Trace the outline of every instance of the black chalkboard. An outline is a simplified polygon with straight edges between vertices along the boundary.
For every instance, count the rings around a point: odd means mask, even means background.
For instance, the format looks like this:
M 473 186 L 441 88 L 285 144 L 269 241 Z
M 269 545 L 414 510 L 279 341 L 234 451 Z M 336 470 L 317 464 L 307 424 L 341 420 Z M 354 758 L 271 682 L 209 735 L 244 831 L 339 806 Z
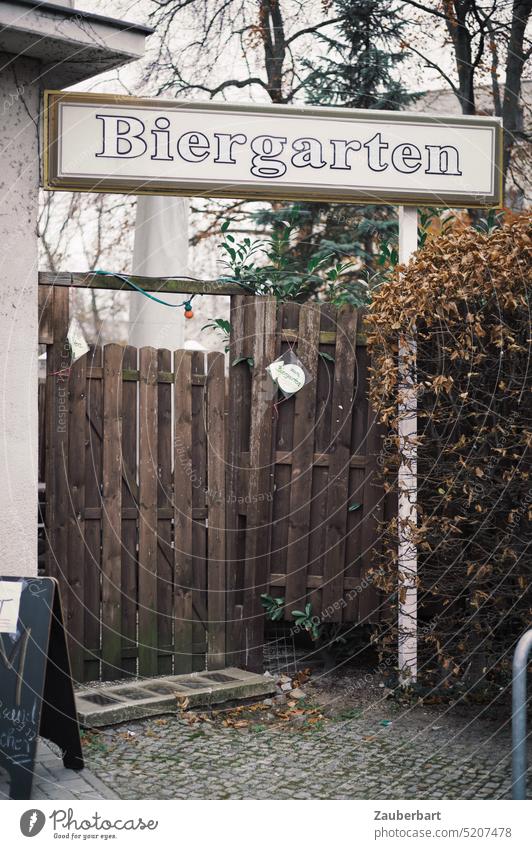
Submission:
M 13 581 L 22 584 L 19 613 L 16 634 L 0 633 L 0 763 L 10 774 L 10 797 L 16 799 L 29 799 L 31 795 L 37 736 L 47 737 L 62 749 L 64 767 L 76 770 L 83 769 L 82 753 L 58 583 L 52 578 L 24 578 L 0 577 L 0 581 Z

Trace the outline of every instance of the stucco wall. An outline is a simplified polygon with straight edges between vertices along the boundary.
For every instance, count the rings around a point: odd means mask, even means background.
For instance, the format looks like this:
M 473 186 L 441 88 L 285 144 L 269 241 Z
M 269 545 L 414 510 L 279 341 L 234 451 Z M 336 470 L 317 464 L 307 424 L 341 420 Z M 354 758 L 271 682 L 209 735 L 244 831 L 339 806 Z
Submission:
M 34 575 L 37 570 L 37 253 L 37 216 L 39 151 L 38 144 L 39 64 L 29 60 L 18 60 L 0 53 L 0 575 Z

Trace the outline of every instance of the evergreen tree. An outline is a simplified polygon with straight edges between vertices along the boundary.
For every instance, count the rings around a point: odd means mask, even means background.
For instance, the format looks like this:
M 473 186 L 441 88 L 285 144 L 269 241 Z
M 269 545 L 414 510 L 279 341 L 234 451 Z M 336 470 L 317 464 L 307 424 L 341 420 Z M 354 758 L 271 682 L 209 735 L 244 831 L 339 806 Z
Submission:
M 400 80 L 399 67 L 403 57 L 397 49 L 405 23 L 397 14 L 394 0 L 335 0 L 334 13 L 340 20 L 333 34 L 320 34 L 316 36 L 325 49 L 318 60 L 303 59 L 304 88 L 309 104 L 325 106 L 342 106 L 351 108 L 396 110 L 407 105 L 411 97 Z M 351 258 L 361 259 L 366 270 L 374 273 L 379 242 L 395 239 L 397 228 L 395 211 L 391 207 L 370 205 L 364 206 L 341 204 L 299 204 L 295 206 L 262 210 L 257 217 L 261 224 L 276 225 L 284 220 L 288 212 L 299 225 L 297 242 L 293 248 L 295 255 L 303 261 L 314 255 L 334 254 L 341 261 Z M 361 275 L 353 272 L 353 280 Z
M 305 87 L 310 104 L 342 106 L 353 108 L 397 110 L 406 105 L 411 98 L 398 77 L 399 66 L 404 55 L 397 51 L 405 24 L 405 19 L 397 16 L 394 0 L 336 0 L 335 9 L 341 20 L 335 37 L 320 34 L 318 38 L 326 48 L 326 53 L 316 64 L 306 58 L 304 64 L 308 72 Z

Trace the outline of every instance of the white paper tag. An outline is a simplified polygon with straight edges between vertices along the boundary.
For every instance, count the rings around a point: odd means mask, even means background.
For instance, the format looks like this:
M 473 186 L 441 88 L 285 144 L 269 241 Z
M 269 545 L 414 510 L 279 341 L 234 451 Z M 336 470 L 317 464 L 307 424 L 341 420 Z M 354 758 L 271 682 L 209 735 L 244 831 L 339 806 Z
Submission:
M 279 361 L 275 361 L 267 369 L 271 377 L 278 385 L 281 390 L 287 394 L 293 394 L 300 390 L 305 384 L 305 374 L 303 370 L 299 365 L 292 363 L 286 363 Z
M 16 633 L 18 621 L 21 595 L 23 584 L 19 581 L 0 581 L 0 633 L 7 633 L 11 634 Z
M 71 350 L 73 363 L 89 351 L 89 347 L 86 341 L 81 327 L 77 319 L 73 318 L 70 322 L 67 337 Z

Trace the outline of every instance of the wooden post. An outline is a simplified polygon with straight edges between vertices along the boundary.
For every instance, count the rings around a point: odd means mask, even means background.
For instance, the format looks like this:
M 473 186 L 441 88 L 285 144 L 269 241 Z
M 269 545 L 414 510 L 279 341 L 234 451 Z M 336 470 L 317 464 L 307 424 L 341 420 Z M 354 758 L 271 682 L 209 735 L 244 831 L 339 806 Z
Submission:
M 326 552 L 325 557 L 322 602 L 323 608 L 333 607 L 328 621 L 337 622 L 342 621 L 342 607 L 340 603 L 343 597 L 346 539 L 348 510 L 349 468 L 351 453 L 351 431 L 356 361 L 356 340 L 358 313 L 350 306 L 346 305 L 338 311 L 335 356 L 334 381 L 332 392 L 332 411 L 330 457 L 327 496 Z
M 276 301 L 271 297 L 255 298 L 252 304 L 254 332 L 252 355 L 253 359 L 253 369 L 251 393 L 251 405 L 252 413 L 249 449 L 249 502 L 247 514 L 245 582 L 244 600 L 245 614 L 245 666 L 254 671 L 263 670 L 264 613 L 259 595 L 268 591 L 271 530 L 271 502 L 273 490 L 272 411 L 274 390 L 270 380 L 266 373 L 266 367 L 275 359 Z
M 193 525 L 192 515 L 193 501 L 192 467 L 192 356 L 190 352 L 179 350 L 174 353 L 174 411 L 175 419 L 174 454 L 174 552 L 175 562 L 174 607 L 174 672 L 178 674 L 192 672 L 192 624 L 193 620 L 192 601 L 193 570 L 192 557 Z
M 224 354 L 217 352 L 208 353 L 207 384 L 208 481 L 208 576 L 208 650 L 207 665 L 208 669 L 222 668 L 225 664 L 226 630 L 226 559 L 225 518 L 226 514 L 224 414 L 225 410 L 225 371 Z
M 231 308 L 230 317 L 231 329 L 229 355 L 229 381 L 226 447 L 227 451 L 226 478 L 226 555 L 227 559 L 226 616 L 227 621 L 226 636 L 226 656 L 228 666 L 239 666 L 241 662 L 242 638 L 242 605 L 236 605 L 237 592 L 243 583 L 242 573 L 244 565 L 239 556 L 240 517 L 237 499 L 240 492 L 241 470 L 240 465 L 244 439 L 244 414 L 249 401 L 247 389 L 249 382 L 249 365 L 245 358 L 252 341 L 246 337 L 245 325 L 246 295 L 232 295 L 231 300 Z
M 309 550 L 310 518 L 312 495 L 315 412 L 317 383 L 316 375 L 318 359 L 320 323 L 321 316 L 318 304 L 308 303 L 302 306 L 299 315 L 298 356 L 313 377 L 305 392 L 297 393 L 295 399 L 293 430 L 292 471 L 290 494 L 290 506 L 288 519 L 287 564 L 286 570 L 285 613 L 287 618 L 291 616 L 291 610 L 295 608 L 303 609 L 306 599 Z
M 123 347 L 116 344 L 106 345 L 103 354 L 103 481 L 102 506 L 102 680 L 113 680 L 121 675 L 121 542 L 122 480 L 121 472 L 122 456 L 122 367 Z
M 417 550 L 415 538 L 417 519 L 417 399 L 415 387 L 416 375 L 416 342 L 414 337 L 402 335 L 399 340 L 398 432 L 399 440 L 400 462 L 398 474 L 398 594 L 399 601 L 398 620 L 398 661 L 400 680 L 404 685 L 415 682 L 417 678 Z M 417 249 L 418 214 L 416 208 L 399 207 L 399 262 L 405 265 Z
M 139 674 L 145 676 L 156 675 L 158 671 L 157 644 L 157 458 L 158 447 L 157 443 L 158 397 L 157 393 L 158 357 L 157 350 L 151 347 L 140 348 L 139 358 L 139 539 L 138 562 L 139 566 L 138 611 L 138 634 Z
M 66 565 L 67 591 L 63 594 L 66 603 L 65 616 L 65 624 L 68 636 L 71 667 L 74 680 L 79 683 L 83 681 L 84 665 L 84 620 L 81 614 L 85 601 L 85 524 L 84 519 L 85 497 L 85 430 L 86 408 L 86 356 L 82 356 L 72 366 L 69 379 L 69 398 L 68 459 L 68 483 L 69 501 L 68 524 L 68 559 Z

